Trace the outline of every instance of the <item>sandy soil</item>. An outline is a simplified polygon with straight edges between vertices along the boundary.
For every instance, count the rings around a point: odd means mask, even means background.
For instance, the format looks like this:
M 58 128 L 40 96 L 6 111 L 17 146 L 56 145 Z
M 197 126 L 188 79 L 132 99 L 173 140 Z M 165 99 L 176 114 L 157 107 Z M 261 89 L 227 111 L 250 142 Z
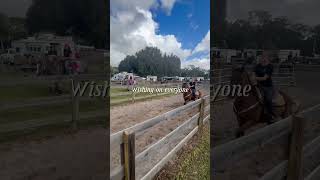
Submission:
M 276 144 L 271 144 L 261 148 L 255 149 L 248 155 L 236 162 L 231 162 L 227 167 L 226 171 L 214 174 L 216 180 L 255 180 L 264 175 L 268 171 L 285 159 L 287 159 L 285 150 Z M 232 100 L 221 104 L 214 105 L 214 113 L 213 126 L 211 130 L 211 143 L 215 146 L 223 144 L 231 140 L 235 139 L 234 135 L 237 127 L 237 123 L 233 112 L 232 111 Z M 320 79 L 320 72 L 296 72 L 297 87 L 288 88 L 289 94 L 301 103 L 303 109 L 320 103 L 320 94 L 319 96 L 320 86 L 318 83 Z M 308 120 L 306 124 L 304 142 L 307 143 L 314 138 L 320 135 L 320 123 L 317 118 L 320 114 L 320 108 L 316 111 L 312 112 L 308 116 Z M 260 124 L 248 131 L 249 133 L 259 128 L 266 126 L 265 124 Z
M 107 177 L 106 171 L 108 166 L 107 161 L 106 146 L 107 131 L 103 128 L 96 127 L 85 130 L 80 130 L 77 134 L 54 135 L 54 137 L 34 140 L 22 140 L 12 143 L 0 144 L 0 179 L 3 180 L 105 180 Z
M 133 104 L 129 104 L 118 106 L 111 107 L 110 117 L 111 121 L 111 132 L 114 133 L 126 128 L 130 127 L 136 124 L 144 121 L 151 118 L 163 113 L 171 110 L 183 105 L 183 99 L 181 95 L 177 95 L 175 96 L 167 97 L 159 99 L 143 101 L 141 102 L 137 102 Z
M 111 128 L 112 134 L 126 128 L 147 120 L 151 118 L 169 111 L 182 106 L 184 102 L 181 94 L 174 96 L 140 102 L 119 106 L 112 107 L 110 115 L 111 117 Z M 179 115 L 178 117 L 164 121 L 148 129 L 140 136 L 136 138 L 136 154 L 141 152 L 148 147 L 172 131 L 186 120 L 196 114 L 197 109 L 193 109 L 187 113 Z M 136 166 L 137 170 L 136 170 L 138 178 L 150 170 L 151 167 L 150 164 L 156 165 L 154 164 L 165 155 L 169 151 L 159 150 L 158 154 L 152 155 L 150 162 L 139 165 Z M 119 154 L 118 147 L 111 147 L 111 157 L 112 159 L 111 166 L 114 167 L 120 164 Z M 209 89 L 202 91 L 205 95 L 209 94 Z M 181 138 L 182 137 L 178 137 L 174 140 L 178 143 Z

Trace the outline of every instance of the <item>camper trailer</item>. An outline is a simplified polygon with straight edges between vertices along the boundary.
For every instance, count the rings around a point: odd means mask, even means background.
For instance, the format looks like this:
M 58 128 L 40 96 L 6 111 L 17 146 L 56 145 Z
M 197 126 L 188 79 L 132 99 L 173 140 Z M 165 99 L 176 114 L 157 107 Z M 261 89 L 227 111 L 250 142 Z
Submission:
M 283 62 L 288 60 L 289 55 L 291 55 L 292 58 L 297 57 L 295 58 L 299 58 L 300 56 L 300 50 L 279 50 L 278 55 L 278 56 L 280 60 L 280 62 Z
M 122 73 L 115 74 L 111 79 L 111 81 L 123 81 L 126 77 L 128 73 L 126 72 L 120 72 Z
M 196 82 L 197 80 L 199 82 L 200 81 L 204 81 L 204 77 L 196 77 L 194 78 Z
M 53 34 L 49 33 L 39 33 L 37 35 L 23 39 L 17 40 L 12 42 L 12 48 L 16 50 L 15 51 L 17 55 L 25 55 L 40 56 L 51 53 L 52 54 L 59 56 L 64 56 L 64 50 L 65 46 L 69 46 L 72 52 L 75 52 L 76 46 L 71 36 L 57 36 Z
M 225 64 L 226 63 L 231 63 L 232 57 L 233 57 L 237 56 L 240 52 L 240 51 L 233 49 L 227 49 L 213 48 L 213 56 L 217 57 L 218 58 L 222 58 Z
M 149 75 L 150 76 L 147 76 L 146 80 L 149 81 L 156 82 L 157 80 L 157 76 L 153 76 Z

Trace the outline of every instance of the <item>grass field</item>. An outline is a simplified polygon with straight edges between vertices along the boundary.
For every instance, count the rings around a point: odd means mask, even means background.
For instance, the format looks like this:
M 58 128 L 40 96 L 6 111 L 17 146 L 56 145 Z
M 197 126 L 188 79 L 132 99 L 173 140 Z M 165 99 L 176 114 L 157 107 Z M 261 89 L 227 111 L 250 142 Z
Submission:
M 208 126 L 205 126 L 202 131 L 200 131 L 180 150 L 175 158 L 166 165 L 157 175 L 155 179 L 158 180 L 169 180 L 173 179 L 178 180 L 195 180 L 193 179 L 202 180 L 210 180 L 210 131 Z
M 209 180 L 210 178 L 210 133 L 209 128 L 204 128 L 204 130 L 200 136 L 196 147 L 191 150 L 191 152 L 183 153 L 180 158 L 179 157 L 180 161 L 178 164 L 178 172 L 174 179 L 182 180 L 186 179 L 190 179 Z
M 110 94 L 110 102 L 111 106 L 114 105 L 118 105 L 122 104 L 131 103 L 132 101 L 132 92 L 127 90 L 125 86 L 123 88 L 115 87 L 111 87 Z M 174 93 L 158 93 L 160 94 L 152 93 L 154 94 L 148 93 L 136 93 L 134 96 L 134 102 L 142 101 L 152 99 L 157 99 L 170 96 L 177 95 Z
M 71 103 L 67 104 L 55 105 L 51 105 L 32 107 L 14 109 L 10 109 L 5 111 L 1 111 L 0 114 L 0 123 L 6 123 L 21 122 L 31 120 L 29 119 L 34 119 L 45 118 L 49 116 L 64 115 L 71 115 L 72 110 L 71 109 Z M 80 102 L 80 107 L 79 109 L 80 113 L 88 112 L 97 110 L 101 110 L 106 109 L 106 102 L 103 100 L 94 100 L 90 101 L 84 101 Z
M 48 105 L 37 105 L 28 107 L 18 108 L 13 108 L 2 110 L 0 110 L 0 126 L 5 124 L 16 123 L 22 123 L 37 119 L 44 119 L 51 118 L 56 116 L 57 118 L 63 115 L 67 115 L 71 117 L 72 113 L 72 106 L 71 101 L 61 103 L 57 104 L 50 104 L 50 100 Z M 24 104 L 24 102 L 35 102 L 36 105 L 40 98 L 54 97 L 59 96 L 49 91 L 49 87 L 51 86 L 52 82 L 48 81 L 48 84 L 24 84 L 20 86 L 14 86 L 2 87 L 0 90 L 0 104 L 7 104 L 14 103 L 12 104 L 20 103 Z M 102 111 L 107 109 L 107 103 L 104 98 L 97 98 L 93 99 L 80 100 L 79 110 L 80 112 L 80 118 L 82 113 L 90 113 L 96 111 Z M 116 105 L 128 103 L 132 102 L 132 93 L 125 88 L 114 87 L 114 88 L 111 87 L 110 91 L 111 101 L 111 105 Z M 172 94 L 160 94 L 158 95 L 146 93 L 135 94 L 135 101 L 141 101 L 152 98 L 161 98 L 167 96 L 174 95 Z M 63 95 L 69 95 L 71 87 L 70 86 L 70 82 L 62 82 Z M 13 81 L 18 80 L 23 76 L 13 76 L 9 79 Z M 96 83 L 104 83 L 102 80 Z M 117 95 L 122 94 L 121 97 Z
M 62 119 L 58 117 L 65 117 L 71 121 L 72 110 L 71 95 L 70 97 L 70 101 L 66 101 L 61 103 L 51 104 L 49 100 L 44 100 L 49 103 L 46 105 L 37 105 L 25 107 L 12 108 L 8 108 L 0 110 L 0 127 L 2 128 L 7 126 L 7 125 L 11 126 L 17 123 L 22 124 L 30 122 L 34 120 L 43 120 L 43 121 L 57 117 L 57 122 L 62 122 L 66 119 Z M 48 98 L 53 97 L 54 101 L 57 94 L 50 92 L 50 88 L 52 85 L 52 81 L 48 81 L 48 83 L 34 84 L 25 84 L 17 86 L 5 86 L 0 88 L 0 105 L 17 104 L 23 104 L 26 102 L 30 103 L 37 104 L 41 98 Z M 90 99 L 80 100 L 79 108 L 80 120 L 83 114 L 101 111 L 106 111 L 107 107 L 107 103 L 104 98 L 96 98 Z M 17 73 L 20 75 L 16 75 L 8 73 L 0 73 L 0 75 L 3 75 L 7 77 L 6 81 L 18 81 L 24 77 L 21 73 Z M 71 87 L 70 82 L 66 81 L 61 83 L 63 94 L 61 95 L 67 95 L 68 99 L 70 94 Z M 90 125 L 90 123 L 95 121 L 94 125 L 98 121 L 102 122 L 102 119 L 85 119 L 85 121 L 91 121 L 87 123 L 82 122 L 82 124 Z M 104 121 L 107 118 L 103 118 Z M 44 127 L 40 129 L 47 128 Z M 53 127 L 50 129 L 54 129 Z

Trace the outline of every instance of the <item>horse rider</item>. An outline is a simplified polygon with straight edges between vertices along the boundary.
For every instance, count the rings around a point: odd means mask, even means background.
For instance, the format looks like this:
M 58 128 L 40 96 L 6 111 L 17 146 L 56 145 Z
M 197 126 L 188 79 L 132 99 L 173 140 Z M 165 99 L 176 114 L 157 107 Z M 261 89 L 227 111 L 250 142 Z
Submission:
M 267 113 L 267 119 L 266 119 L 269 124 L 272 122 L 272 117 L 273 113 L 272 108 L 273 88 L 272 76 L 273 70 L 273 66 L 270 62 L 270 60 L 268 54 L 264 53 L 262 56 L 261 60 L 259 62 L 256 66 L 254 71 L 256 76 L 256 80 L 257 80 L 261 90 L 262 90 L 264 98 L 264 101 Z
M 194 80 L 190 82 L 190 90 L 191 88 L 193 98 L 195 99 L 196 95 L 195 96 L 196 89 L 195 85 L 196 87 L 196 82 Z

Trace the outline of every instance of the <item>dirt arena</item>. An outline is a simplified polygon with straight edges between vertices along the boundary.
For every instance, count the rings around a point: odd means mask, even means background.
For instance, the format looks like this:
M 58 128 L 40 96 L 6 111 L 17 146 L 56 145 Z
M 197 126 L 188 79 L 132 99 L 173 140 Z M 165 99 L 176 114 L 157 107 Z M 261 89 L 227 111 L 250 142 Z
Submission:
M 157 99 L 140 102 L 118 106 L 111 107 L 111 113 L 110 111 L 111 121 L 111 132 L 114 133 L 137 124 L 145 121 L 156 116 L 177 108 L 183 106 L 184 101 L 181 93 L 173 96 Z M 148 129 L 140 136 L 136 138 L 136 154 L 138 154 L 163 137 L 172 131 L 188 119 L 195 115 L 198 109 L 194 109 L 186 113 L 178 116 L 178 117 L 164 121 Z M 117 147 L 111 147 L 111 156 L 112 162 L 110 163 L 117 166 L 120 162 L 119 155 L 117 152 L 113 152 L 113 149 L 117 149 Z M 137 166 L 136 169 L 137 177 L 140 177 L 144 174 L 149 171 L 151 167 L 143 166 Z M 159 153 L 153 157 L 154 164 L 163 156 L 164 156 L 166 152 Z M 209 95 L 209 85 L 207 88 L 202 91 L 204 96 Z M 178 145 L 179 140 L 183 140 L 176 138 L 177 143 Z
M 46 137 L 27 139 L 22 138 L 14 142 L 0 144 L 0 179 L 3 180 L 90 180 L 103 180 L 107 179 L 107 160 L 106 139 L 108 136 L 104 128 L 95 127 L 84 130 L 81 130 L 75 134 L 66 133 L 58 135 L 55 133 Z
M 287 159 L 285 151 L 284 153 L 283 147 L 279 147 L 275 144 L 271 144 L 261 148 L 253 149 L 251 153 L 240 160 L 229 164 L 227 170 L 223 172 L 217 172 L 214 174 L 216 180 L 256 180 L 284 160 Z M 223 144 L 234 139 L 235 139 L 235 132 L 237 128 L 237 123 L 236 118 L 232 110 L 232 101 L 228 101 L 223 103 L 217 104 L 214 107 L 214 119 L 213 126 L 211 129 L 211 135 L 213 140 L 211 142 L 215 146 Z M 320 72 L 302 72 L 298 71 L 296 74 L 296 78 L 297 86 L 287 89 L 290 96 L 301 103 L 302 110 L 320 103 L 320 84 L 318 83 L 320 80 Z M 305 126 L 304 143 L 306 144 L 316 137 L 320 135 L 320 122 L 318 118 L 320 114 L 320 107 L 314 111 L 310 112 Z M 259 128 L 266 126 L 265 124 L 260 124 L 252 128 L 246 133 L 249 133 Z M 305 174 L 310 171 L 304 170 Z

